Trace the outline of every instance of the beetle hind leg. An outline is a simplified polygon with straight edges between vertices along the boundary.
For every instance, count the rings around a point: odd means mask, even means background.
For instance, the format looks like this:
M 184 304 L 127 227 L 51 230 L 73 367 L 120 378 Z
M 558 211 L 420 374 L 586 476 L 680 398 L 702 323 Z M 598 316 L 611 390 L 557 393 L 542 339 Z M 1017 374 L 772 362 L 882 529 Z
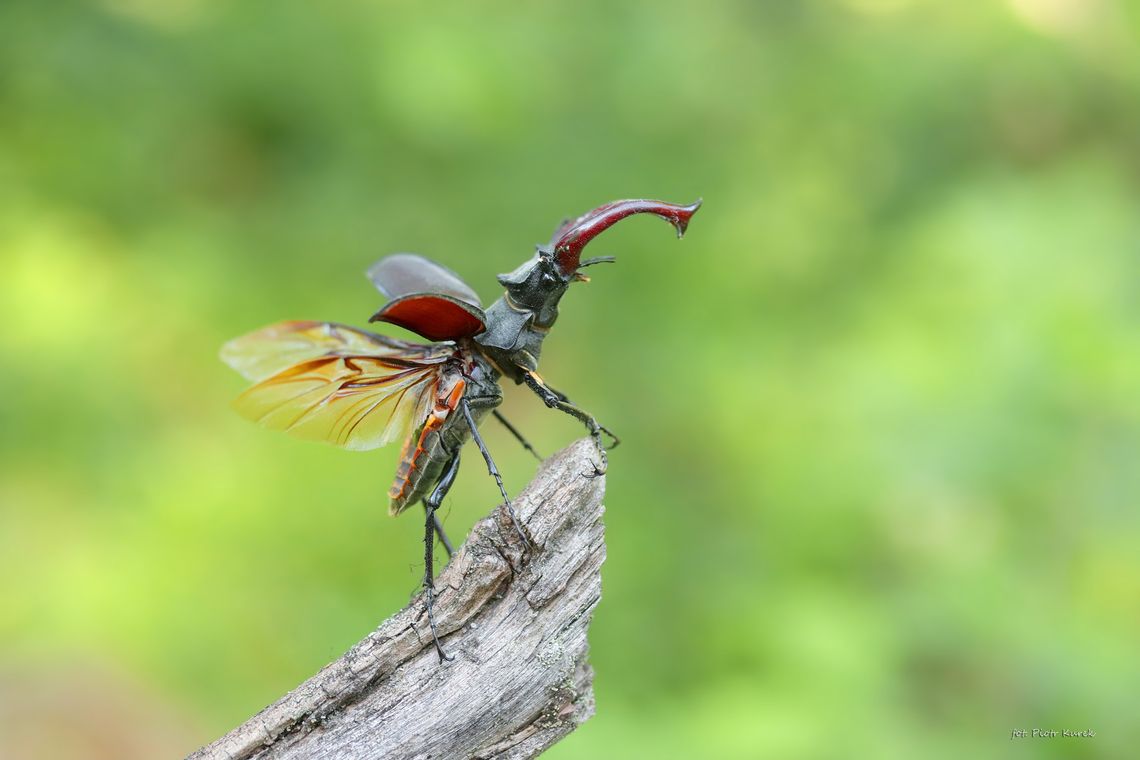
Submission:
M 440 542 L 443 546 L 449 559 L 454 555 L 454 547 L 446 534 L 441 521 L 438 516 L 438 512 L 433 510 L 431 514 L 431 519 L 433 523 L 434 531 Z M 429 509 L 426 500 L 424 506 L 425 510 Z
M 447 654 L 443 648 L 438 636 L 434 614 L 435 591 L 434 584 L 434 559 L 433 554 L 435 534 L 438 532 L 450 557 L 451 549 L 436 516 L 436 512 L 454 482 L 459 466 L 459 456 L 458 452 L 453 455 L 441 479 L 424 502 L 425 514 L 425 536 L 424 540 L 425 560 L 425 567 L 423 583 L 425 594 L 426 610 L 433 641 L 441 661 L 449 661 L 454 658 Z

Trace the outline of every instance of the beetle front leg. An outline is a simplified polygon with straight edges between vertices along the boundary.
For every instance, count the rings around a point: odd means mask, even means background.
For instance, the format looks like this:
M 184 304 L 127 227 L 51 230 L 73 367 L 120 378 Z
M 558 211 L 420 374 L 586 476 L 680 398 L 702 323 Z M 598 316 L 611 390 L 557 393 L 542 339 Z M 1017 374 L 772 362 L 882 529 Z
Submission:
M 572 416 L 582 422 L 587 428 L 597 448 L 601 461 L 600 465 L 595 465 L 595 475 L 605 474 L 608 464 L 606 450 L 601 441 L 601 433 L 605 433 L 614 439 L 614 447 L 621 441 L 610 431 L 598 423 L 593 416 L 565 400 L 563 395 L 552 390 L 533 371 L 523 370 L 522 374 L 523 380 L 543 401 L 550 408 L 557 409 Z
M 561 401 L 568 404 L 573 403 L 568 396 L 557 389 L 543 382 L 544 386 L 557 398 Z
M 537 380 L 559 400 L 567 405 L 574 406 L 573 403 L 567 395 L 549 385 L 542 380 Z M 612 442 L 610 446 L 606 447 L 607 450 L 611 450 L 617 447 L 620 443 L 621 439 L 609 429 L 605 426 L 599 423 L 594 419 L 600 431 L 604 433 L 611 438 Z

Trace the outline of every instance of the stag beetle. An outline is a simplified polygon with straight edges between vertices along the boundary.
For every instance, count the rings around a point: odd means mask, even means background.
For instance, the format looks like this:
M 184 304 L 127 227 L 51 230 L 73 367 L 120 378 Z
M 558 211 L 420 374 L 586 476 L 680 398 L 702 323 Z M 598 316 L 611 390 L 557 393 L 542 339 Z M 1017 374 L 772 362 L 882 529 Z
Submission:
M 235 401 L 237 411 L 263 426 L 357 450 L 374 449 L 399 438 L 404 441 L 399 467 L 389 494 L 392 516 L 421 500 L 425 509 L 425 571 L 423 581 L 431 635 L 441 659 L 449 659 L 440 642 L 434 622 L 433 546 L 436 533 L 450 556 L 453 550 L 436 514 L 459 469 L 461 447 L 473 438 L 498 486 L 516 530 L 527 541 L 494 462 L 480 434 L 479 423 L 491 412 L 532 454 L 535 450 L 495 408 L 502 402 L 501 377 L 528 386 L 549 407 L 571 415 L 585 424 L 599 451 L 598 475 L 606 469 L 606 456 L 601 434 L 611 437 L 611 448 L 620 442 L 606 427 L 546 383 L 537 373 L 542 344 L 558 316 L 558 303 L 571 283 L 589 280 L 580 270 L 614 257 L 581 258 L 582 249 L 601 232 L 630 215 L 648 213 L 672 223 L 681 238 L 701 201 L 685 206 L 643 199 L 610 202 L 560 225 L 547 244 L 537 246 L 532 259 L 497 279 L 506 291 L 484 312 L 476 293 L 452 271 L 416 254 L 400 253 L 382 258 L 367 271 L 369 279 L 389 301 L 368 321 L 392 323 L 425 337 L 431 344 L 411 343 L 332 322 L 283 321 L 226 343 L 220 356 L 254 384 Z

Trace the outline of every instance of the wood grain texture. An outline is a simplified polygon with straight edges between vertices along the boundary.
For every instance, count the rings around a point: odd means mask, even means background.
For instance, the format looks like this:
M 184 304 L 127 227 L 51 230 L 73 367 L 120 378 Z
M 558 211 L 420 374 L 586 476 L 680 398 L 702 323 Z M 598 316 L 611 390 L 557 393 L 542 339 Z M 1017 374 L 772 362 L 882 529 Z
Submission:
M 587 662 L 587 630 L 601 593 L 600 568 L 605 557 L 603 510 L 604 476 L 593 477 L 597 453 L 589 439 L 581 440 L 543 462 L 532 482 L 515 501 L 516 513 L 535 545 L 525 550 L 502 505 L 480 522 L 437 580 L 436 620 L 444 647 L 455 660 L 440 664 L 428 631 L 422 593 L 337 660 L 242 725 L 189 757 L 194 759 L 305 758 L 357 760 L 367 758 L 533 758 L 594 714 L 592 671 Z

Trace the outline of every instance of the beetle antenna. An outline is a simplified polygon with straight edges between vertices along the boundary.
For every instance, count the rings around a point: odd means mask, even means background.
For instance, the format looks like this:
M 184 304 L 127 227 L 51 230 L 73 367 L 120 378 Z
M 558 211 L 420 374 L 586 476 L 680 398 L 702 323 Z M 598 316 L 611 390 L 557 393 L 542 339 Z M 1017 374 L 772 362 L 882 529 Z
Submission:
M 613 263 L 617 260 L 615 256 L 599 256 L 597 257 L 591 257 L 580 262 L 578 267 L 579 269 L 599 263 Z

